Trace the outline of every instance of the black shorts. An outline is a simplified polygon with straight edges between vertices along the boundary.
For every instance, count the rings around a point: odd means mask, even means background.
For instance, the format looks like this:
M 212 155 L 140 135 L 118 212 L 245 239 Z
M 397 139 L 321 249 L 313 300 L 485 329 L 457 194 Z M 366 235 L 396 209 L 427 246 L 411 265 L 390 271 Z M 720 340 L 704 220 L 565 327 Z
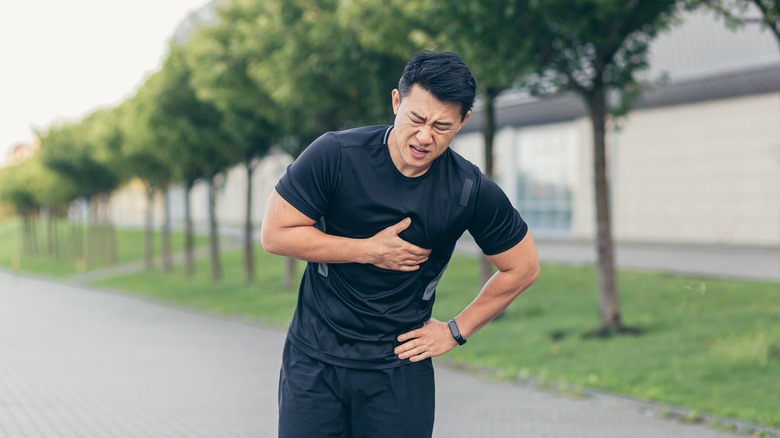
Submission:
M 433 365 L 430 359 L 396 368 L 373 370 L 345 368 L 324 363 L 310 357 L 286 341 L 284 350 L 279 389 L 279 438 L 379 438 L 384 437 L 431 438 L 433 428 L 435 391 Z

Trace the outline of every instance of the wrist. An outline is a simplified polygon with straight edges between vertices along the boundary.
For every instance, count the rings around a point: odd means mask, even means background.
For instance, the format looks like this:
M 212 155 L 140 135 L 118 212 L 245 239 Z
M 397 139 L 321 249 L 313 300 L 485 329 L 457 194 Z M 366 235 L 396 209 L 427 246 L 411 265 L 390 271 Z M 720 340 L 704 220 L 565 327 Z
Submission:
M 374 264 L 377 258 L 373 255 L 371 242 L 367 239 L 351 239 L 347 238 L 344 243 L 348 253 L 351 254 L 352 258 L 351 262 L 362 264 Z
M 447 323 L 451 334 L 455 340 L 459 345 L 463 345 L 468 341 L 462 337 L 461 333 L 457 324 L 454 318 Z

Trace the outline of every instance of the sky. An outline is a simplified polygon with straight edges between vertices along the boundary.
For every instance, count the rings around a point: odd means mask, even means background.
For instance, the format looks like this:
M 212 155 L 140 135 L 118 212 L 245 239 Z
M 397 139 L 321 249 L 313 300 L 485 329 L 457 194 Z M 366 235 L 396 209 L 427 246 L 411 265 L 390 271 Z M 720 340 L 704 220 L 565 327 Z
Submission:
M 114 106 L 131 96 L 149 74 L 159 69 L 166 54 L 169 41 L 175 29 L 189 13 L 206 4 L 209 0 L 3 0 L 0 4 L 0 164 L 13 144 L 33 141 L 35 130 L 44 130 L 49 126 L 66 121 L 76 121 L 98 108 Z

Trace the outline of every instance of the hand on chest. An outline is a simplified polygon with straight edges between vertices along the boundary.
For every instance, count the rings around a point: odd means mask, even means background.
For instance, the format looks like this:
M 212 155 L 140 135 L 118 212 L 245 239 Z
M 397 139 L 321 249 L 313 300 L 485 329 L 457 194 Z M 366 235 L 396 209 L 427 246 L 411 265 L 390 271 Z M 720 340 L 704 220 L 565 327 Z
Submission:
M 402 239 L 421 247 L 433 249 L 457 239 L 466 230 L 471 210 L 469 203 L 462 202 L 464 187 L 452 187 L 452 184 L 438 184 L 433 180 L 416 183 L 395 184 L 391 181 L 356 181 L 348 183 L 342 183 L 332 198 L 325 216 L 328 234 L 359 238 L 369 237 L 407 217 L 411 218 L 411 225 L 399 235 Z M 465 189 L 471 191 L 470 187 Z

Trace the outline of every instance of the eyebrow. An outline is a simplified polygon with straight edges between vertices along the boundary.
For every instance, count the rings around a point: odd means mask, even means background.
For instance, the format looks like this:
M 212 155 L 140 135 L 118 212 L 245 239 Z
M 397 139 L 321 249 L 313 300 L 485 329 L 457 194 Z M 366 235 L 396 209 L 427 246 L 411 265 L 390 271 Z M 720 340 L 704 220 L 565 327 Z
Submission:
M 449 127 L 454 126 L 454 123 L 445 121 L 436 121 L 432 123 L 440 127 Z M 421 115 L 410 109 L 410 113 L 416 118 L 421 120 L 427 123 L 427 119 Z

